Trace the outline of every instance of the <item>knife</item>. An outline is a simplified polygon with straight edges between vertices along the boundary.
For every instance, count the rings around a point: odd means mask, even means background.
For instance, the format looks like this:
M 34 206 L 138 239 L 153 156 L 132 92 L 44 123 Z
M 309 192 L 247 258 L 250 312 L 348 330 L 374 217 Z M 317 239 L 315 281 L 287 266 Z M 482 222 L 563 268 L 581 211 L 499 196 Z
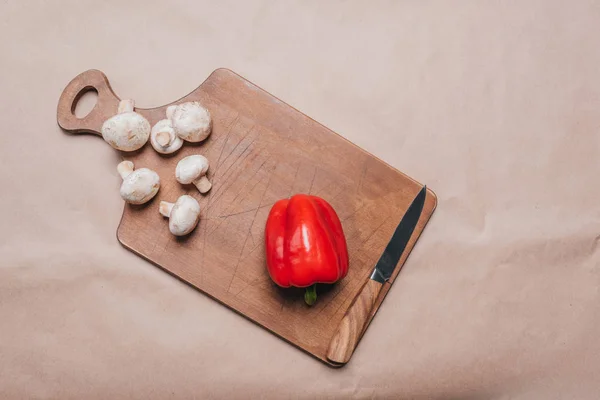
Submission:
M 397 227 L 379 260 L 375 266 L 369 280 L 365 284 L 348 309 L 330 343 L 327 354 L 328 360 L 335 364 L 344 364 L 348 362 L 369 321 L 369 317 L 384 283 L 390 279 L 418 222 L 422 212 L 426 196 L 426 186 L 424 186 L 414 199 Z

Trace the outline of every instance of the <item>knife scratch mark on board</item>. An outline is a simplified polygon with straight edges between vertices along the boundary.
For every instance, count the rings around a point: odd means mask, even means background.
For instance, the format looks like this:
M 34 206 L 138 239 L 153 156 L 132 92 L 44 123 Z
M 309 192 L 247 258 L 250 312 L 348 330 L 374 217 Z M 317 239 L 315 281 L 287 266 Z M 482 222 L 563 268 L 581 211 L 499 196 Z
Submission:
M 212 211 L 214 207 L 219 205 L 218 199 L 219 201 L 222 196 L 226 194 L 231 187 L 240 179 L 240 174 L 233 173 L 221 182 L 217 183 L 217 187 L 212 195 L 213 200 L 207 205 L 206 209 L 207 211 L 211 210 Z M 251 152 L 247 154 L 243 161 L 250 156 Z M 232 172 L 237 172 L 238 169 L 242 169 L 239 167 Z M 229 181 L 231 177 L 235 177 L 231 182 Z M 214 182 L 212 186 L 215 186 Z
M 328 203 L 329 201 L 330 203 L 334 201 L 347 191 L 347 187 L 343 186 L 341 186 L 340 189 L 332 198 L 328 199 Z
M 260 247 L 262 243 L 259 242 L 259 244 L 256 244 L 248 254 L 246 255 L 247 257 L 251 255 Z
M 217 182 L 214 181 L 218 181 L 218 175 L 216 172 L 220 170 L 221 160 L 225 147 L 226 147 L 232 132 L 235 125 L 238 122 L 240 114 L 239 116 L 239 112 L 234 118 L 232 122 L 229 127 L 220 152 L 219 156 L 214 168 L 214 171 L 211 171 L 212 178 L 213 180 L 213 184 Z M 208 211 L 212 202 L 214 201 L 212 196 L 209 195 L 206 206 L 206 210 Z
M 311 181 L 310 187 L 308 193 L 309 194 L 311 194 L 313 186 L 317 172 L 318 167 L 315 166 L 315 170 Z
M 336 199 L 342 194 L 349 191 L 348 190 L 353 184 L 353 182 L 349 182 L 347 178 L 342 175 L 330 172 L 327 181 L 330 183 L 325 185 L 313 195 L 317 196 L 326 197 L 326 193 L 332 188 L 340 188 L 333 197 L 329 197 L 326 199 L 330 202 L 335 199 Z
M 270 182 L 270 178 L 273 176 L 272 171 L 269 175 L 269 179 L 264 190 L 255 212 L 254 217 L 252 221 L 249 225 L 249 227 L 242 247 L 238 259 L 232 278 L 229 284 L 227 292 L 229 292 L 231 288 L 231 284 L 232 284 L 237 272 L 237 270 L 241 262 L 243 255 L 243 251 L 245 247 L 257 214 L 263 199 L 268 190 Z
M 366 175 L 366 174 L 368 167 L 368 160 L 366 160 L 364 164 L 363 170 L 361 175 L 359 181 L 356 191 L 358 193 L 359 193 L 363 183 L 364 178 Z
M 240 115 L 241 114 L 237 113 L 229 127 L 222 146 L 221 149 L 217 162 L 215 164 L 215 171 L 217 170 L 220 164 L 221 160 L 224 150 L 227 145 L 230 136 L 233 130 L 233 128 L 239 119 Z
M 246 284 L 235 296 L 237 296 L 241 294 L 247 289 L 254 286 L 263 284 L 268 282 L 272 279 L 269 277 L 265 278 L 257 278 L 255 279 L 251 282 Z
M 217 163 L 215 167 L 215 176 L 217 176 L 217 171 L 219 171 L 221 166 L 224 164 L 230 154 L 236 149 L 240 142 L 239 140 L 233 147 L 233 148 L 229 154 L 223 158 L 223 154 L 225 153 L 225 149 L 229 142 L 230 138 L 237 136 L 238 132 L 237 133 L 237 128 L 240 118 L 239 114 L 231 124 L 227 133 L 227 137 L 221 150 Z
M 243 191 L 252 180 L 260 171 L 264 165 L 268 162 L 268 160 L 264 160 L 255 172 L 250 178 L 246 180 L 242 188 L 241 188 L 227 207 L 224 212 L 227 212 L 231 206 L 239 196 L 242 193 L 248 194 L 249 193 Z M 219 198 L 223 195 L 221 191 Z M 254 210 L 254 208 L 251 209 Z
M 366 206 L 368 202 L 366 201 L 362 201 L 361 199 L 362 202 L 360 206 L 355 209 L 352 213 L 342 219 L 341 218 L 341 222 L 345 222 L 346 221 L 355 215 L 360 211 Z
M 252 211 L 256 211 L 256 208 L 252 208 L 251 210 L 245 211 L 243 212 L 226 215 L 222 219 L 211 232 L 211 236 L 220 226 L 228 217 L 242 214 L 246 212 Z M 266 160 L 253 175 L 252 177 L 248 179 L 244 185 L 240 190 L 236 196 L 236 199 L 239 194 L 243 192 L 245 188 L 260 171 L 262 167 L 266 162 Z M 255 184 L 259 185 L 262 181 L 264 179 L 262 179 Z M 231 204 L 233 204 L 233 201 L 227 208 L 226 210 L 230 208 Z M 264 207 L 259 204 L 259 209 Z
M 240 294 L 245 290 L 250 287 L 256 286 L 264 283 L 271 282 L 271 279 L 267 272 L 266 276 L 262 276 L 255 278 L 236 294 L 236 296 Z M 259 246 L 256 246 L 246 257 L 246 258 L 250 256 Z
M 235 216 L 253 211 L 255 211 L 255 208 L 251 208 L 253 209 L 249 209 L 242 211 L 230 214 L 222 215 L 218 215 L 217 218 L 224 218 L 228 217 Z M 276 203 L 268 203 L 270 204 L 263 205 L 259 207 L 260 209 L 274 205 Z
M 252 153 L 251 149 L 248 153 L 245 152 L 249 149 L 245 148 L 243 152 L 238 155 L 235 161 L 230 164 L 222 173 L 215 177 L 213 182 L 213 186 L 217 185 L 217 191 L 222 191 L 222 189 L 226 187 L 225 183 L 230 179 L 232 175 L 236 175 L 235 173 L 240 169 L 242 164 L 238 162 L 245 161 L 245 159 Z M 224 165 L 225 161 L 221 164 Z M 231 171 L 231 174 L 228 173 Z M 213 203 L 215 199 L 214 198 Z
M 285 297 L 281 302 L 280 314 L 283 312 L 286 302 L 286 301 Z
M 229 158 L 235 151 L 238 147 L 254 130 L 256 126 L 257 125 L 253 125 L 238 142 L 232 150 L 225 158 L 222 163 L 218 166 L 218 170 L 220 170 L 220 167 L 226 163 Z M 258 136 L 257 136 L 248 144 L 242 153 L 254 142 Z M 223 174 L 224 175 L 226 174 L 229 169 L 230 168 L 235 164 L 235 160 Z M 215 173 L 215 177 L 217 173 L 217 171 L 216 170 Z
M 217 181 L 216 183 L 218 187 L 217 192 L 213 197 L 214 200 L 207 206 L 207 210 L 211 208 L 220 198 L 226 191 L 227 185 L 226 185 L 231 177 L 239 178 L 240 176 L 234 173 L 241 169 L 242 169 L 245 164 L 242 162 L 233 162 L 227 169 L 224 173 L 224 176 L 234 165 L 236 166 L 228 176 L 224 177 L 222 181 Z M 252 149 L 246 154 L 247 147 L 240 155 L 236 161 L 245 161 L 252 153 Z M 245 154 L 245 158 L 241 159 L 241 156 Z M 213 187 L 215 184 L 213 182 Z
M 325 309 L 331 305 L 338 296 L 342 293 L 345 288 L 353 282 L 356 280 L 348 274 L 340 283 L 340 286 L 337 291 L 332 297 L 327 304 L 327 307 L 323 307 L 323 309 L 321 309 L 317 315 L 318 315 Z
M 389 215 L 385 215 L 387 216 L 384 218 L 382 223 L 375 228 L 361 243 L 367 243 L 371 238 L 382 226 L 388 222 L 389 222 Z M 357 231 L 357 233 L 351 237 L 348 241 L 356 239 L 358 239 L 360 235 L 360 231 Z
M 289 198 L 293 193 L 294 187 L 296 180 L 301 164 L 302 163 L 298 162 L 298 166 L 295 173 L 290 190 L 288 197 Z

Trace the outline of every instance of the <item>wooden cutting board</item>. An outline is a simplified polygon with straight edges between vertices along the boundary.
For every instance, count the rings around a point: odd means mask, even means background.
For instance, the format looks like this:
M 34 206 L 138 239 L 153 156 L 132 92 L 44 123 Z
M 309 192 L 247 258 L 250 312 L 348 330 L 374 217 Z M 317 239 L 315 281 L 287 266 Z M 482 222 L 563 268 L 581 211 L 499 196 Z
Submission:
M 161 179 L 161 189 L 152 201 L 142 206 L 125 205 L 116 236 L 123 246 L 327 364 L 326 353 L 331 339 L 343 315 L 366 280 L 400 220 L 422 185 L 229 70 L 217 69 L 193 92 L 172 104 L 199 100 L 213 116 L 213 132 L 206 141 L 198 145 L 185 144 L 179 152 L 169 156 L 159 155 L 148 143 L 136 153 L 122 153 L 123 158 L 134 162 L 136 168 L 147 167 L 156 171 Z M 317 303 L 312 307 L 305 306 L 302 289 L 281 289 L 272 282 L 266 270 L 263 240 L 265 222 L 272 204 L 295 193 L 308 193 L 320 196 L 332 205 L 341 219 L 348 244 L 350 263 L 349 274 L 335 285 L 319 285 Z M 60 127 L 71 133 L 91 133 L 99 135 L 102 123 L 116 113 L 119 100 L 104 74 L 97 70 L 89 70 L 74 78 L 65 89 L 59 100 L 57 117 Z M 194 196 L 201 205 L 201 222 L 193 233 L 183 239 L 170 234 L 167 221 L 157 212 L 160 200 L 174 202 L 182 193 Z M 184 187 L 175 180 L 175 166 L 180 159 L 191 154 L 204 154 L 210 161 L 209 177 L 214 187 L 207 195 L 201 195 L 194 186 Z M 428 191 L 423 213 L 400 263 L 402 265 L 436 207 L 436 196 Z M 88 115 L 80 119 L 74 116 L 74 108 L 81 95 L 94 88 L 98 94 L 97 104 Z M 153 124 L 165 117 L 166 106 L 150 109 L 135 108 Z M 384 287 L 370 318 L 374 315 L 390 288 L 389 282 Z M 109 146 L 99 137 L 98 145 Z M 118 196 L 118 187 L 115 181 L 114 196 Z M 401 270 L 397 268 L 392 281 Z

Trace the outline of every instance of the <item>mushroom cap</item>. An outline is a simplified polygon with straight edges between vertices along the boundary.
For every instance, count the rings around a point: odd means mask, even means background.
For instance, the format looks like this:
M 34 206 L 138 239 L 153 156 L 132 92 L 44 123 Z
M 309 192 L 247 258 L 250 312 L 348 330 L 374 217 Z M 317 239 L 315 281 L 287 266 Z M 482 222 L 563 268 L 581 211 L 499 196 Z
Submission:
M 181 148 L 183 144 L 183 140 L 176 135 L 171 122 L 169 119 L 163 119 L 158 122 L 152 127 L 150 137 L 150 141 L 152 146 L 158 153 L 165 154 L 169 154 L 173 153 Z M 168 134 L 168 141 L 167 145 L 162 145 L 158 137 L 159 134 Z
M 144 204 L 153 198 L 158 192 L 160 185 L 160 179 L 157 173 L 147 168 L 141 168 L 132 172 L 124 179 L 120 188 L 120 195 L 125 201 L 131 204 Z
M 204 140 L 210 135 L 212 128 L 212 120 L 209 111 L 198 102 L 187 102 L 169 108 L 167 113 L 172 122 L 174 130 L 178 136 L 184 140 L 191 142 L 200 142 Z
M 183 184 L 189 184 L 206 174 L 208 170 L 209 166 L 208 160 L 204 156 L 200 155 L 192 155 L 182 158 L 178 163 L 176 167 L 176 177 L 177 181 Z
M 115 115 L 104 122 L 101 129 L 102 135 L 105 141 L 109 143 L 114 148 L 123 151 L 135 151 L 142 147 L 148 140 L 151 128 L 149 122 L 141 115 L 135 112 L 126 112 Z
M 199 203 L 191 196 L 187 195 L 183 195 L 178 198 L 171 211 L 169 218 L 169 229 L 172 234 L 178 236 L 182 236 L 191 232 L 196 226 L 199 220 L 200 208 Z

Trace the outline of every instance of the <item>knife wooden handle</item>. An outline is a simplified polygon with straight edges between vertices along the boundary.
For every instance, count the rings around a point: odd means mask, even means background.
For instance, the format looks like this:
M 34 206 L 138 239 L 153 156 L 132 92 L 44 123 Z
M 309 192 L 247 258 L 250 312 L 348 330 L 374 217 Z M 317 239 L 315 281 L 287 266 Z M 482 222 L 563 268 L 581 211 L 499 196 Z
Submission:
M 382 284 L 371 279 L 369 279 L 358 294 L 342 319 L 340 324 L 329 345 L 327 356 L 328 360 L 337 364 L 344 364 L 348 362 L 355 349 L 355 348 L 363 333 L 371 312 L 374 306 L 378 296 L 383 286 Z

